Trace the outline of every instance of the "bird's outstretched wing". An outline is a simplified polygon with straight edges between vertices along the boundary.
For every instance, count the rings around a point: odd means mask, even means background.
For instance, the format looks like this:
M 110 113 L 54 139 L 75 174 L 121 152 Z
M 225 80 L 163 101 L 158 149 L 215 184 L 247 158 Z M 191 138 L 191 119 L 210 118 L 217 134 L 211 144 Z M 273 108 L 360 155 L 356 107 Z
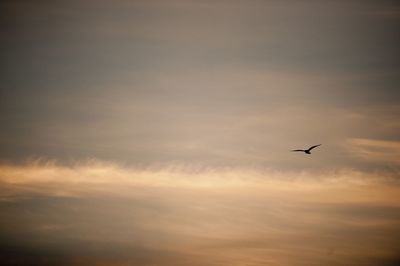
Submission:
M 319 145 L 315 145 L 309 148 L 308 151 L 310 151 L 315 148 L 321 145 L 322 144 L 317 144 Z
M 292 152 L 301 152 L 299 151 L 303 152 L 306 150 L 299 149 L 297 150 L 292 150 Z

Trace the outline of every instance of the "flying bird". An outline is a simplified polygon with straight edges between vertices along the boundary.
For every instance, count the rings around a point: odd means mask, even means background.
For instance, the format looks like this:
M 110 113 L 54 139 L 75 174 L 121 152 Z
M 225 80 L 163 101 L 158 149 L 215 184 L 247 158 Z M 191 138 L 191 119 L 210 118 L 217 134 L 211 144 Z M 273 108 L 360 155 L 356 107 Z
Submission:
M 292 152 L 305 152 L 307 154 L 311 154 L 311 153 L 310 151 L 315 148 L 321 145 L 322 144 L 318 144 L 318 145 L 311 146 L 311 147 L 305 150 L 302 149 L 292 150 Z

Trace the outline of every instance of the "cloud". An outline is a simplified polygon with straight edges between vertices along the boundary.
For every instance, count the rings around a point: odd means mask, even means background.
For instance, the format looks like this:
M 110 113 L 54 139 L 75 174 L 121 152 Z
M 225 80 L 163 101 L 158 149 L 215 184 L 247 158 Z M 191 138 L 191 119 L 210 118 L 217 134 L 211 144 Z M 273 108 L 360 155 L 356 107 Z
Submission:
M 373 161 L 384 162 L 397 165 L 400 164 L 400 141 L 379 140 L 359 138 L 349 139 L 351 153 L 352 152 L 355 156 L 368 161 Z
M 244 265 L 341 265 L 345 262 L 351 265 L 384 265 L 385 261 L 397 261 L 400 218 L 397 214 L 400 209 L 399 200 L 400 188 L 390 177 L 347 170 L 331 172 L 279 172 L 267 170 L 263 171 L 251 169 L 208 169 L 184 166 L 161 168 L 134 169 L 109 162 L 92 160 L 65 166 L 53 162 L 37 161 L 22 165 L 4 164 L 0 166 L 0 247 L 3 261 L 26 261 L 65 265 L 97 264 L 102 265 Z

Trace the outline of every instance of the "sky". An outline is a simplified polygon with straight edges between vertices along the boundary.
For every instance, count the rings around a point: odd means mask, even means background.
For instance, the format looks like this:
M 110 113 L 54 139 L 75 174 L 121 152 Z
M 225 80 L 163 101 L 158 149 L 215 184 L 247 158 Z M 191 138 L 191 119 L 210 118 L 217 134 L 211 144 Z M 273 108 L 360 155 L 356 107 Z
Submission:
M 11 265 L 33 264 L 42 265 L 271 265 L 281 266 L 302 265 L 397 265 L 400 260 L 400 144 L 399 33 L 400 9 L 399 1 L 280 1 L 196 0 L 34 1 L 0 1 L 0 122 L 0 258 Z M 310 155 L 290 152 L 322 143 Z

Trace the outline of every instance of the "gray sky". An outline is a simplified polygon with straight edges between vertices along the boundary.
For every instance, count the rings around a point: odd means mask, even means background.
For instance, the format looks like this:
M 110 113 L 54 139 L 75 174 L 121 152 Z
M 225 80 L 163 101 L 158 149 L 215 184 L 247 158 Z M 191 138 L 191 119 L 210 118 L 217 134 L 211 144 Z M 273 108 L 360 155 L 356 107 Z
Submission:
M 358 167 L 363 168 L 371 165 L 360 160 L 353 139 L 361 139 L 398 142 L 399 138 L 399 103 L 398 80 L 400 67 L 398 57 L 399 35 L 398 30 L 399 4 L 389 1 L 211 1 L 67 1 L 2 1 L 2 14 L 1 131 L 0 141 L 1 159 L 15 161 L 39 157 L 64 161 L 97 158 L 144 166 L 159 164 L 198 164 L 215 167 L 254 166 L 281 169 L 307 167 L 286 151 L 320 143 L 324 145 L 319 152 L 318 167 Z

